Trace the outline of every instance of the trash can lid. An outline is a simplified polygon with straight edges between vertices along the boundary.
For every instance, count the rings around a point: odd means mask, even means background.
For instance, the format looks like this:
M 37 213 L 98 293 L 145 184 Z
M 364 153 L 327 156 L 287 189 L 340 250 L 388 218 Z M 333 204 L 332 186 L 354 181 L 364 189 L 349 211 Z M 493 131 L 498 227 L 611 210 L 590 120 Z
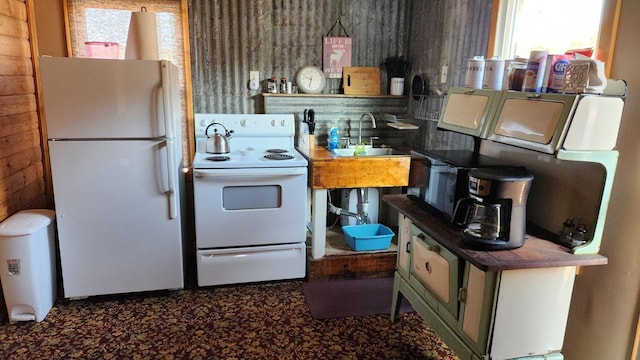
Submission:
M 34 233 L 49 225 L 55 217 L 55 213 L 53 210 L 43 209 L 33 209 L 31 210 L 23 210 L 9 217 L 0 224 L 0 236 L 18 236 L 29 235 Z

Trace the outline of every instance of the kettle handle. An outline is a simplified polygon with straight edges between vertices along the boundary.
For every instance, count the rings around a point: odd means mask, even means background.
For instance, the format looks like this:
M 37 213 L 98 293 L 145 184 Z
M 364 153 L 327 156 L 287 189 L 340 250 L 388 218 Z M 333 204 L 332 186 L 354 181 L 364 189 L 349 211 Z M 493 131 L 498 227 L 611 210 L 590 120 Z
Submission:
M 468 221 L 470 208 L 472 203 L 470 198 L 464 198 L 459 200 L 458 201 L 454 209 L 453 214 L 451 219 L 451 223 L 456 226 L 462 227 L 466 226 Z
M 222 123 L 213 122 L 206 127 L 205 132 L 205 136 L 208 137 L 209 137 L 208 132 L 209 128 L 213 126 L 214 125 L 218 125 L 222 127 L 225 131 L 225 135 L 226 137 L 229 133 L 229 132 L 224 125 L 220 124 Z M 214 130 L 215 132 L 215 129 Z

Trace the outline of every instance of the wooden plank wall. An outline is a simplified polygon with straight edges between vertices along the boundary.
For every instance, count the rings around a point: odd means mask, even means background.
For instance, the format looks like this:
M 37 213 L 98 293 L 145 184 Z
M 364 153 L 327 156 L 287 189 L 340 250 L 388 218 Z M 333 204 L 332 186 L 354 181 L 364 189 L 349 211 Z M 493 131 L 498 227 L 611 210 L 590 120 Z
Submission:
M 0 0 L 0 221 L 23 209 L 47 207 L 43 169 L 39 115 L 37 111 L 36 94 L 27 6 L 24 0 Z

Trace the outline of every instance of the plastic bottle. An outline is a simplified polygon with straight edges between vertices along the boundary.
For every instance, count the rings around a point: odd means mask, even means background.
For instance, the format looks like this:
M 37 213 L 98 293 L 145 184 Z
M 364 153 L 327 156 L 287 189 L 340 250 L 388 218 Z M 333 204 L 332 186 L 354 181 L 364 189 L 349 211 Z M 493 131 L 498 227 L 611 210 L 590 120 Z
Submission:
M 338 127 L 334 124 L 330 131 L 329 138 L 329 148 L 331 149 L 335 149 L 339 148 L 340 139 Z

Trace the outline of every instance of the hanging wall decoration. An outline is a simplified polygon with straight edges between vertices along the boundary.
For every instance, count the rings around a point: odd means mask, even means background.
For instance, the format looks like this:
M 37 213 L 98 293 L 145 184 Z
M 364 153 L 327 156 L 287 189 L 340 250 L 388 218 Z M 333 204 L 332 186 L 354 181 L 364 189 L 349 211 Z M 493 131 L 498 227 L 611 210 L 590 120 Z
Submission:
M 342 71 L 343 67 L 351 67 L 352 51 L 352 38 L 351 38 L 342 24 L 339 18 L 333 25 L 325 37 L 323 37 L 323 72 L 327 78 L 342 78 Z M 339 24 L 346 36 L 339 37 L 329 36 L 337 25 Z

